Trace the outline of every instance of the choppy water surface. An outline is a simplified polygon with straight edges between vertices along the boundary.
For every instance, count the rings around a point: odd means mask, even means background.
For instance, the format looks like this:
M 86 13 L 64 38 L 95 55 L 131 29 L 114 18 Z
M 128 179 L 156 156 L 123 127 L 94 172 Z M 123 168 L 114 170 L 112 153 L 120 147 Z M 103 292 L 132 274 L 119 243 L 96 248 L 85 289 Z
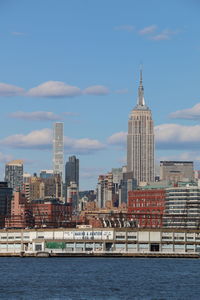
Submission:
M 124 258 L 120 259 L 116 258 L 0 258 L 0 299 L 65 299 L 69 300 L 108 299 L 116 300 L 121 299 L 146 299 L 158 300 L 171 299 L 200 299 L 200 259 L 144 259 Z

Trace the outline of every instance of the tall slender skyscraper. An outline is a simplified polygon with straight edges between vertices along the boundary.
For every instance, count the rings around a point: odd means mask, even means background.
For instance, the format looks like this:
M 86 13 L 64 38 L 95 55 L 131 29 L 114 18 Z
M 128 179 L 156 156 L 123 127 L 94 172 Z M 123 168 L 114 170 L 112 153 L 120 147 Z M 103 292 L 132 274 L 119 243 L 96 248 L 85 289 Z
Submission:
M 133 172 L 133 178 L 137 180 L 137 185 L 140 182 L 147 182 L 154 181 L 154 128 L 151 111 L 145 103 L 144 96 L 144 91 L 142 79 L 142 69 L 140 72 L 140 82 L 138 90 L 138 97 L 137 104 L 130 113 L 130 117 L 128 123 L 127 149 L 127 172 Z
M 64 144 L 63 139 L 64 141 L 63 134 L 63 123 L 61 122 L 56 122 L 55 124 L 54 122 L 53 133 L 53 169 L 54 173 L 58 173 L 62 175 L 61 176 L 63 175 L 63 171 L 64 165 L 63 166 L 64 156 Z

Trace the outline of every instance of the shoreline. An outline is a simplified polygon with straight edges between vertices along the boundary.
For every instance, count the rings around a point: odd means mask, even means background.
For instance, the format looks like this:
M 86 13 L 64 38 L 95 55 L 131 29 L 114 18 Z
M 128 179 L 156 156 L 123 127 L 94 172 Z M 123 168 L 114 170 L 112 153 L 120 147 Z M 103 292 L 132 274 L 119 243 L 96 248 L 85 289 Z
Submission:
M 20 252 L 22 253 L 0 253 L 0 257 L 11 257 L 32 258 L 57 258 L 61 257 L 74 258 L 122 258 L 193 258 L 197 259 L 200 258 L 200 256 L 196 253 L 166 253 L 51 253 L 47 252 L 29 253 L 24 253 Z

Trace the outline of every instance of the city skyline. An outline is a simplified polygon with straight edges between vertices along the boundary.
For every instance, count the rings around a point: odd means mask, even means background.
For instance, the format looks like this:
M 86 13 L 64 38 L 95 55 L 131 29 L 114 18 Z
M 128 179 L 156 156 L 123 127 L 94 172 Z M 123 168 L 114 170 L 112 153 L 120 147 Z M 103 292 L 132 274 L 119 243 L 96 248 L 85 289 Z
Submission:
M 199 23 L 198 11 L 200 7 L 197 1 L 170 1 L 161 4 L 159 0 L 149 1 L 108 1 L 103 0 L 99 3 L 91 1 L 78 2 L 59 0 L 59 7 L 56 0 L 27 2 L 23 0 L 17 3 L 11 0 L 1 2 L 1 27 L 0 36 L 2 43 L 0 62 L 1 66 L 0 87 L 1 114 L 0 157 L 0 173 L 3 180 L 5 163 L 11 160 L 23 159 L 25 172 L 33 173 L 52 168 L 52 126 L 54 122 L 64 122 L 65 144 L 64 164 L 70 155 L 76 155 L 80 160 L 80 190 L 95 188 L 98 176 L 126 164 L 126 146 L 127 120 L 131 110 L 136 104 L 139 66 L 142 59 L 143 65 L 143 78 L 147 105 L 151 108 L 155 125 L 156 157 L 157 165 L 160 160 L 194 160 L 197 169 L 199 166 L 200 132 L 199 67 L 200 43 L 197 30 Z

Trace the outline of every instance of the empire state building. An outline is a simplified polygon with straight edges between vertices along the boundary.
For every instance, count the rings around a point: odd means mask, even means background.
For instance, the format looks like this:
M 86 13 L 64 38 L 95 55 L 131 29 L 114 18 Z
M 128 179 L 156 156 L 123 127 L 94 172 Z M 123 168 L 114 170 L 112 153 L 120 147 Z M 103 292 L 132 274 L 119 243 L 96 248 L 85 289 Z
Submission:
M 138 90 L 138 97 L 137 104 L 130 113 L 130 117 L 128 123 L 127 148 L 127 172 L 133 172 L 133 178 L 137 180 L 137 185 L 141 182 L 154 182 L 154 126 L 151 111 L 145 103 L 144 96 L 144 91 L 142 79 L 142 71 L 140 71 L 140 82 Z

